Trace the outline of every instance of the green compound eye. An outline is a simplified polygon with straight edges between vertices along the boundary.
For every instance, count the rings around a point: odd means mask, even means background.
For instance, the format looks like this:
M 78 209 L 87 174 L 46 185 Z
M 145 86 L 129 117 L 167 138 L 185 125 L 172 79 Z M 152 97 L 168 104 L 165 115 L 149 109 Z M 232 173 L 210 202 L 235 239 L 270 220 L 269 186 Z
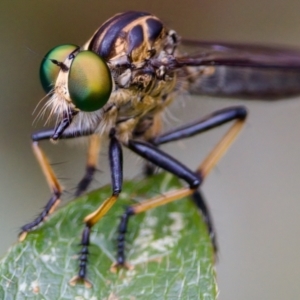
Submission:
M 69 71 L 68 86 L 70 97 L 74 105 L 80 110 L 89 112 L 97 110 L 103 107 L 107 102 L 110 96 L 112 89 L 112 81 L 110 71 L 105 61 L 92 51 L 81 51 L 74 59 Z
M 71 45 L 62 45 L 55 47 L 48 52 L 42 62 L 40 68 L 40 78 L 42 86 L 46 93 L 49 93 L 53 88 L 57 78 L 58 74 L 60 71 L 60 67 L 53 63 L 51 60 L 55 60 L 59 62 L 64 62 L 68 55 L 72 53 L 74 50 L 79 48 L 78 46 L 69 44 Z

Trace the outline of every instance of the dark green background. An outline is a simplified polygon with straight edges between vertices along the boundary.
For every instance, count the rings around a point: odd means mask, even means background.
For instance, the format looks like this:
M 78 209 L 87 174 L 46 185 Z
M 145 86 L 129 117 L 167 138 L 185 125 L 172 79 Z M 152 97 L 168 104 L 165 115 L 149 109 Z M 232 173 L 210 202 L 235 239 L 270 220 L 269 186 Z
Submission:
M 31 114 L 37 103 L 43 96 L 38 77 L 39 64 L 43 55 L 53 46 L 63 43 L 84 43 L 102 22 L 117 12 L 133 9 L 153 12 L 181 35 L 190 38 L 283 44 L 300 47 L 300 2 L 291 0 L 271 1 L 267 0 L 237 1 L 228 0 L 143 1 L 0 1 L 0 136 L 1 140 L 0 153 L 0 225 L 1 254 L 16 240 L 19 226 L 30 220 L 44 204 L 49 195 L 47 186 L 31 152 L 29 135 L 32 131 L 41 128 L 42 122 L 32 127 L 33 118 Z M 297 299 L 300 292 L 298 281 L 300 275 L 299 250 L 300 170 L 300 98 L 271 104 L 267 103 L 218 100 L 201 97 L 181 97 L 172 111 L 177 120 L 191 119 L 227 105 L 243 103 L 248 105 L 250 113 L 246 128 L 237 142 L 204 184 L 204 192 L 209 201 L 218 231 L 220 250 L 218 269 L 218 280 L 222 300 L 231 300 L 234 293 L 236 299 Z M 53 163 L 61 163 L 56 168 L 60 177 L 70 190 L 82 173 L 84 162 L 84 150 L 80 147 L 62 143 L 57 147 L 45 145 Z M 216 141 L 222 131 L 171 145 L 165 148 L 193 168 Z M 137 173 L 139 164 L 131 154 L 125 153 L 127 177 Z M 100 184 L 107 182 L 106 156 L 102 155 L 101 167 L 104 173 L 99 179 Z M 173 125 L 181 123 L 168 116 L 169 124 Z

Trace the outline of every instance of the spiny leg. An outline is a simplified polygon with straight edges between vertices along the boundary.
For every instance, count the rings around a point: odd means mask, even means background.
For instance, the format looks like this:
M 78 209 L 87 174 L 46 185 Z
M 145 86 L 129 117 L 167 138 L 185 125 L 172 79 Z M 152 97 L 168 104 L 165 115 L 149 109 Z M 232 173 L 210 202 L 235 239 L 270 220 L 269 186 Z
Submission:
M 59 182 L 45 154 L 39 146 L 38 142 L 44 140 L 48 140 L 52 139 L 57 140 L 58 138 L 65 139 L 75 138 L 77 137 L 89 135 L 92 133 L 90 132 L 86 132 L 74 131 L 74 132 L 65 134 L 63 131 L 71 121 L 72 117 L 68 116 L 68 119 L 64 119 L 56 128 L 52 129 L 44 130 L 37 132 L 32 135 L 32 142 L 33 151 L 42 170 L 50 188 L 52 195 L 50 199 L 42 211 L 37 218 L 21 227 L 21 232 L 19 236 L 19 240 L 22 241 L 25 239 L 28 232 L 31 231 L 42 223 L 55 209 L 58 205 L 60 201 L 60 197 L 62 192 L 62 187 Z
M 79 196 L 86 191 L 88 187 L 92 181 L 94 177 L 94 173 L 95 173 L 98 161 L 99 151 L 100 153 L 101 143 L 100 136 L 95 134 L 90 137 L 90 141 L 88 150 L 88 154 L 86 168 L 85 174 L 84 176 L 79 183 L 75 194 L 76 197 Z
M 193 136 L 207 131 L 216 127 L 218 127 L 233 120 L 239 119 L 243 120 L 246 116 L 246 112 L 245 108 L 240 106 L 236 106 L 223 109 L 216 111 L 209 115 L 199 120 L 194 121 L 181 127 L 174 129 L 156 137 L 150 142 L 157 146 L 174 141 L 179 140 Z M 193 201 L 197 207 L 200 211 L 207 226 L 209 234 L 211 238 L 215 253 L 217 253 L 218 246 L 217 245 L 216 231 L 215 231 L 212 218 L 210 214 L 208 206 L 206 203 L 205 199 L 198 189 L 191 197 Z
M 70 280 L 70 284 L 74 285 L 78 282 L 84 282 L 86 287 L 91 287 L 91 283 L 86 279 L 88 258 L 89 250 L 88 252 L 89 241 L 91 229 L 110 209 L 115 203 L 120 193 L 122 188 L 123 178 L 123 164 L 122 151 L 121 146 L 115 135 L 115 131 L 113 129 L 110 134 L 109 153 L 109 158 L 111 174 L 112 188 L 112 195 L 101 204 L 97 210 L 88 215 L 84 218 L 85 226 L 82 236 L 81 242 L 82 248 L 80 252 L 79 261 L 79 268 L 78 275 L 74 277 Z
M 37 141 L 34 141 L 32 145 L 34 153 L 38 162 L 41 167 L 45 177 L 52 192 L 52 196 L 42 211 L 35 220 L 21 227 L 21 232 L 19 235 L 19 240 L 22 241 L 26 238 L 27 233 L 32 230 L 43 222 L 47 216 L 53 212 L 58 205 L 60 201 L 60 197 L 62 192 L 62 188 L 54 173 L 54 172 L 47 159 L 44 153 L 38 145 Z
M 167 132 L 150 139 L 150 143 L 156 146 L 189 137 L 204 132 L 233 120 L 237 119 L 241 119 L 245 118 L 246 111 L 243 107 L 237 106 L 239 107 L 232 107 L 216 111 L 208 116 Z M 211 238 L 215 253 L 217 252 L 217 245 L 216 232 L 214 228 L 213 221 L 211 216 L 207 205 L 203 196 L 198 189 L 191 197 L 193 201 L 197 207 L 200 211 L 207 226 L 209 234 Z M 157 167 L 150 163 L 146 163 L 145 174 L 147 176 L 154 174 L 152 173 Z M 125 227 L 120 224 L 120 228 Z M 124 217 L 126 219 L 128 218 Z
M 156 197 L 142 203 L 127 208 L 121 219 L 119 227 L 118 246 L 117 261 L 114 267 L 122 266 L 126 266 L 125 253 L 125 235 L 127 231 L 128 223 L 130 216 L 134 215 L 179 199 L 191 195 L 204 216 L 204 220 L 208 227 L 209 233 L 211 237 L 214 249 L 217 250 L 217 247 L 211 218 L 203 198 L 199 195 L 198 188 L 204 179 L 231 145 L 242 128 L 244 124 L 247 113 L 243 107 L 236 107 L 226 109 L 216 112 L 203 120 L 192 123 L 179 129 L 180 134 L 175 130 L 162 136 L 162 141 L 169 141 L 179 139 L 181 136 L 188 137 L 207 130 L 216 127 L 233 120 L 237 120 L 194 173 L 171 157 L 152 145 L 140 142 L 129 141 L 128 147 L 132 150 L 152 163 L 164 169 L 185 180 L 190 186 L 186 188 L 168 192 L 161 196 Z M 188 177 L 193 174 L 197 176 L 199 181 L 197 185 L 193 185 Z
M 236 106 L 223 109 L 216 111 L 209 115 L 199 120 L 194 121 L 181 127 L 177 128 L 162 134 L 152 139 L 151 143 L 157 146 L 174 141 L 179 140 L 193 136 L 202 133 L 236 119 L 242 119 L 246 117 L 246 113 L 245 108 L 240 106 Z M 210 214 L 208 206 L 203 196 L 198 189 L 191 197 L 193 201 L 197 207 L 200 211 L 207 226 L 209 234 L 211 238 L 215 253 L 217 253 L 217 240 L 212 218 Z

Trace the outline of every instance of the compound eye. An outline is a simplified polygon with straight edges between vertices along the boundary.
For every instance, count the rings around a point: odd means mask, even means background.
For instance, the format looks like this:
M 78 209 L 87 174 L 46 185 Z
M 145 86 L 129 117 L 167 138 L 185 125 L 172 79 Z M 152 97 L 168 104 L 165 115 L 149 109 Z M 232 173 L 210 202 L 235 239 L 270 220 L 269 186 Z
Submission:
M 68 56 L 70 54 L 75 50 L 79 48 L 78 46 L 69 44 L 71 45 L 62 45 L 55 47 L 48 52 L 42 62 L 40 68 L 40 78 L 42 86 L 46 93 L 49 93 L 53 88 L 55 84 L 58 75 L 60 71 L 60 67 L 54 63 L 53 63 L 52 59 L 58 62 L 64 62 L 65 60 Z
M 82 51 L 77 54 L 73 61 L 69 71 L 68 86 L 70 97 L 74 105 L 80 110 L 89 112 L 98 110 L 106 104 L 110 96 L 112 89 L 112 80 L 110 71 L 105 61 L 95 53 L 91 51 Z

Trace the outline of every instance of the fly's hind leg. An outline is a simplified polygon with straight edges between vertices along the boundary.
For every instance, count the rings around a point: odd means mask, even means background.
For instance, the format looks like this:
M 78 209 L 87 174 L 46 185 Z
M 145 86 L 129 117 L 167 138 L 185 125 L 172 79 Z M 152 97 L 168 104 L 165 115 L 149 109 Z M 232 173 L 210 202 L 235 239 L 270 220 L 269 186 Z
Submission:
M 139 204 L 128 207 L 122 217 L 119 226 L 117 261 L 113 268 L 126 266 L 125 249 L 125 237 L 130 217 L 136 214 L 144 212 L 148 210 L 191 195 L 204 217 L 215 251 L 217 250 L 215 235 L 210 214 L 204 200 L 198 190 L 203 181 L 231 145 L 244 125 L 247 113 L 244 107 L 238 106 L 220 110 L 199 121 L 194 122 L 166 133 L 154 139 L 151 144 L 130 140 L 127 147 L 150 162 L 184 180 L 188 183 L 189 186 L 173 191 L 168 192 L 161 196 L 155 197 Z M 168 142 L 190 137 L 229 122 L 235 121 L 232 126 L 206 158 L 200 166 L 193 172 L 176 160 L 156 147 L 155 145 L 159 145 Z
M 195 204 L 199 210 L 207 227 L 208 232 L 213 246 L 214 253 L 217 254 L 218 250 L 218 246 L 217 242 L 216 231 L 214 226 L 212 217 L 210 213 L 209 207 L 208 207 L 204 198 L 200 190 L 198 188 L 191 196 L 192 199 Z

